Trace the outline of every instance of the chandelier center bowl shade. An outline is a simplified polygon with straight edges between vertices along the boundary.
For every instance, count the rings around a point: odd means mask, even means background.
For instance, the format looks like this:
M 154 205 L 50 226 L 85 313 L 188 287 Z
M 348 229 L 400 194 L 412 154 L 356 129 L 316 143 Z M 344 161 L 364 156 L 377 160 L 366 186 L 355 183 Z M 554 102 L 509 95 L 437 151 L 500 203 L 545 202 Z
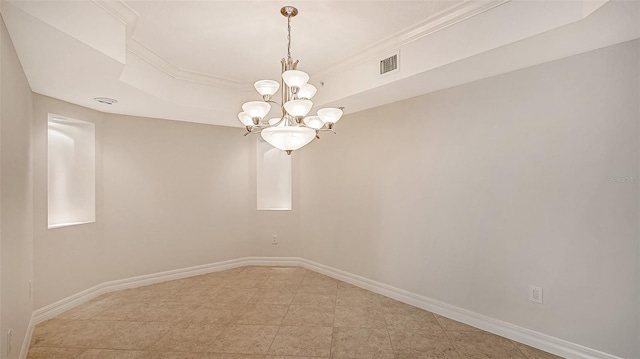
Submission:
M 288 37 L 287 56 L 281 60 L 282 72 L 280 81 L 270 80 L 260 80 L 255 82 L 254 87 L 262 97 L 262 101 L 253 101 L 245 102 L 242 106 L 242 112 L 238 113 L 238 118 L 248 131 L 244 134 L 260 134 L 265 141 L 276 148 L 284 151 L 288 154 L 303 147 L 319 137 L 319 133 L 323 131 L 335 132 L 333 127 L 343 114 L 342 108 L 325 108 L 317 110 L 317 115 L 307 116 L 313 108 L 313 104 L 311 100 L 317 91 L 316 87 L 309 83 L 310 77 L 307 73 L 298 69 L 299 60 L 294 61 L 291 56 L 291 18 L 298 14 L 298 9 L 292 6 L 285 6 L 281 8 L 280 13 L 287 18 L 287 25 Z M 271 105 L 277 105 L 280 109 L 280 117 L 266 117 L 275 106 Z M 281 91 L 281 103 L 276 102 L 272 98 L 279 91 Z

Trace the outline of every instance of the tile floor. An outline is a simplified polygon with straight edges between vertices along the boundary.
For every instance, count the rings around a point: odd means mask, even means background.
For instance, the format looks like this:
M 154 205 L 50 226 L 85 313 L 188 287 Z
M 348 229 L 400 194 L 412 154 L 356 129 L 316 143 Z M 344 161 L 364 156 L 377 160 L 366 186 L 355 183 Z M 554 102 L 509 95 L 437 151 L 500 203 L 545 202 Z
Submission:
M 173 358 L 196 359 L 310 359 L 314 358 L 357 359 L 550 359 L 558 357 L 353 286 L 309 270 L 295 267 L 244 267 L 235 269 L 109 293 L 35 326 L 28 359 L 74 358 L 83 359 L 166 359 Z

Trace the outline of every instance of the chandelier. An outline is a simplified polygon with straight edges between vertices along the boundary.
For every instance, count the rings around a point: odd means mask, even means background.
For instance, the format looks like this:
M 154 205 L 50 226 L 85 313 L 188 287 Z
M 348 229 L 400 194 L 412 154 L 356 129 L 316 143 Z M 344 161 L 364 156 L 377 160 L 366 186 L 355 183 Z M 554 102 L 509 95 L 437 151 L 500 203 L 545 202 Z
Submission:
M 252 101 L 244 103 L 238 117 L 241 123 L 245 126 L 247 131 L 244 135 L 260 133 L 266 142 L 290 155 L 292 151 L 299 149 L 303 147 L 319 136 L 319 131 L 330 131 L 334 133 L 333 127 L 343 114 L 343 108 L 325 108 L 318 110 L 316 116 L 307 116 L 313 105 L 311 99 L 317 91 L 316 87 L 308 83 L 309 75 L 302 71 L 297 70 L 298 60 L 294 62 L 291 56 L 291 18 L 298 14 L 298 10 L 291 6 L 284 6 L 280 11 L 283 16 L 287 17 L 288 44 L 287 51 L 287 58 L 281 60 L 282 68 L 281 83 L 273 80 L 260 80 L 254 83 L 255 90 L 262 96 L 263 101 Z M 281 107 L 281 116 L 269 119 L 265 119 L 271 109 L 271 104 L 275 104 Z M 271 99 L 282 86 L 282 103 L 277 103 Z

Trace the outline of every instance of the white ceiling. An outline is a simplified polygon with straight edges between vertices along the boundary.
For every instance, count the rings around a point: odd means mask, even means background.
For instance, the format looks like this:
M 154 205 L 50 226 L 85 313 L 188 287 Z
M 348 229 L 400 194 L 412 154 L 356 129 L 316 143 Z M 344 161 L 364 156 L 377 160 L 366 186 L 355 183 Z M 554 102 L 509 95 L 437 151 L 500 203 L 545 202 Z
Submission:
M 286 55 L 286 19 L 278 12 L 283 5 L 295 5 L 301 13 L 292 20 L 292 54 L 319 89 L 314 101 L 318 105 L 347 105 L 347 113 L 365 109 L 417 95 L 640 37 L 640 9 L 637 1 L 516 1 L 496 0 L 474 1 L 137 1 L 1 1 L 0 10 L 33 91 L 104 112 L 240 127 L 236 117 L 242 102 L 259 99 L 252 89 L 253 81 L 264 78 L 278 79 L 280 72 L 280 59 Z M 400 55 L 400 71 L 386 77 L 378 74 L 379 60 L 398 51 Z M 110 106 L 91 100 L 98 96 L 115 98 L 120 102 Z
M 172 1 L 160 2 L 140 1 L 127 3 L 139 14 L 132 37 L 168 62 L 181 69 L 210 75 L 242 83 L 251 83 L 263 77 L 278 78 L 280 71 L 280 59 L 287 54 L 287 20 L 279 13 L 282 5 L 295 5 L 300 13 L 292 19 L 292 56 L 301 60 L 300 69 L 312 73 L 316 72 L 347 58 L 388 37 L 435 16 L 445 10 L 459 4 L 461 0 L 445 1 L 257 1 L 194 2 Z

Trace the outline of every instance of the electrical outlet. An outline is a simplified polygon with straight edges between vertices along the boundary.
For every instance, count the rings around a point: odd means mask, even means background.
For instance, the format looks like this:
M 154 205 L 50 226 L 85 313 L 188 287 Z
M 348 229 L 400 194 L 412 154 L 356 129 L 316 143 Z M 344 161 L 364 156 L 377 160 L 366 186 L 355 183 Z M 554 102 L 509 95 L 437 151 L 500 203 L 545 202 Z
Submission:
M 543 304 L 543 289 L 544 288 L 531 285 L 529 287 L 529 300 L 536 303 Z
M 272 235 L 272 242 L 270 242 L 274 245 L 277 245 L 278 243 L 278 235 Z
M 11 354 L 12 348 L 12 329 L 9 329 L 7 335 L 7 340 L 6 347 L 7 347 L 6 351 L 6 355 L 9 356 Z

